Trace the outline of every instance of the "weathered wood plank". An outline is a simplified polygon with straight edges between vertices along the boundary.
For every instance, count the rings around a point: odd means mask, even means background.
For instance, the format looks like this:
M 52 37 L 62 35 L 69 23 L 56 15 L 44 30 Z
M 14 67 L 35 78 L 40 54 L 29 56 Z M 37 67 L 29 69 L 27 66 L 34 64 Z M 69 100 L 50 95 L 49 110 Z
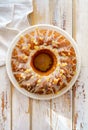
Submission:
M 74 34 L 74 38 L 76 39 L 77 43 L 79 46 L 81 56 L 82 60 L 82 66 L 88 66 L 88 52 L 87 54 L 88 50 L 88 37 L 87 39 L 88 35 L 88 0 L 83 0 L 85 1 L 79 0 L 74 0 L 74 6 L 73 4 L 75 11 L 75 12 L 73 11 L 74 18 L 73 19 L 73 23 L 75 24 L 74 26 L 75 31 Z M 75 19 L 75 23 L 74 22 Z
M 80 53 L 82 58 L 82 66 L 80 75 L 78 81 L 76 83 L 74 88 L 73 89 L 74 93 L 73 97 L 74 95 L 74 106 L 73 104 L 74 108 L 73 121 L 73 129 L 76 130 L 87 130 L 88 128 L 88 116 L 87 112 L 88 106 L 88 88 L 87 90 L 88 85 L 87 80 L 88 82 L 88 57 L 87 59 L 88 55 L 88 37 L 87 39 L 88 31 L 88 25 L 87 27 L 88 21 L 88 2 L 87 0 L 81 1 L 83 0 L 78 0 L 77 2 L 76 0 L 72 3 L 74 4 L 75 12 L 73 11 L 75 19 L 74 27 L 75 31 L 74 30 L 73 35 L 76 40 L 78 44 L 80 49 Z
M 76 130 L 87 130 L 88 128 L 88 112 L 87 114 L 88 108 L 88 67 L 82 67 L 81 69 L 81 73 L 78 80 L 75 85 L 74 88 L 74 116 L 73 120 L 74 118 L 74 122 L 73 129 Z
M 12 130 L 29 130 L 30 128 L 30 103 L 28 98 L 20 93 L 12 86 Z
M 53 129 L 54 130 L 72 130 L 72 91 L 68 91 L 67 93 L 60 97 L 56 99 L 52 100 L 52 109 L 51 107 L 52 112 L 52 116 L 51 119 L 52 117 L 51 121 L 52 119 L 51 125 Z
M 12 86 L 12 130 L 27 130 L 31 129 L 31 125 L 30 121 L 31 123 L 30 117 L 31 109 L 30 105 L 31 107 L 31 104 L 28 97 L 25 96 L 19 92 Z M 25 0 L 26 4 L 28 1 L 29 8 L 29 14 L 31 10 L 32 11 L 31 9 L 30 11 L 30 6 L 32 9 L 31 5 L 32 7 L 31 1 L 33 0 Z M 22 8 L 24 9 L 22 10 L 27 12 L 24 13 L 28 13 L 28 7 L 27 10 L 25 10 L 27 8 Z M 24 0 L 20 0 L 19 2 L 24 2 Z M 16 1 L 18 4 L 17 0 Z M 19 13 L 19 10 L 18 11 Z
M 59 27 L 65 30 L 71 35 L 72 35 L 72 4 L 72 0 L 71 1 L 69 0 L 68 1 L 68 2 L 65 0 L 61 1 L 63 0 L 53 0 L 49 2 L 50 6 L 49 4 L 50 11 L 49 9 L 50 13 L 50 17 L 49 15 L 50 19 L 50 23 Z
M 50 17 L 49 12 L 49 0 L 43 0 L 45 1 L 41 0 L 33 0 L 33 13 L 31 13 L 29 21 L 31 25 L 40 24 L 45 23 L 49 23 L 50 22 L 50 18 L 48 17 Z
M 37 130 L 35 129 L 42 130 L 40 129 L 45 130 L 51 130 L 50 119 L 50 102 L 49 101 L 45 101 L 33 100 L 32 103 L 32 130 Z
M 30 129 L 35 130 L 37 129 L 40 130 L 42 129 L 43 130 L 49 130 L 51 129 L 50 122 L 50 101 L 46 101 L 32 100 L 32 114 L 31 112 L 32 116 L 31 122 L 32 124 L 32 128 Z M 49 13 L 49 0 L 39 1 L 41 0 L 36 0 L 36 1 L 34 0 L 33 3 L 34 6 L 34 10 L 29 19 L 31 20 L 30 23 L 31 21 L 31 25 L 43 23 L 48 23 L 50 22 Z
M 71 130 L 72 128 L 72 92 L 70 89 L 70 91 L 66 93 L 66 94 L 62 96 L 57 98 L 57 99 L 52 100 L 51 107 L 52 105 L 51 111 L 52 111 L 51 124 L 52 128 L 57 130 Z M 71 35 L 72 33 L 72 1 L 70 0 L 68 2 L 65 0 L 61 1 L 63 0 L 53 0 L 53 4 L 51 0 L 50 5 L 50 12 L 52 11 L 52 14 L 50 20 L 51 18 L 51 23 L 53 23 L 53 24 L 58 26 L 65 30 Z M 53 9 L 53 11 L 51 10 Z
M 6 68 L 4 67 L 0 67 L 0 130 L 11 130 L 11 92 L 10 83 L 6 72 Z

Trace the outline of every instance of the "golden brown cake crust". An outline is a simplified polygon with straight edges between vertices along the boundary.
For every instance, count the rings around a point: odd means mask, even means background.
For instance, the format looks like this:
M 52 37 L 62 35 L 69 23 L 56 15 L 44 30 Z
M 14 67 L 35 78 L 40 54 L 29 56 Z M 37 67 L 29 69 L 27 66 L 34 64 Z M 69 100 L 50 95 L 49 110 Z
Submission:
M 23 88 L 32 93 L 43 94 L 55 94 L 57 93 L 68 85 L 73 78 L 76 73 L 76 62 L 77 64 L 76 54 L 74 49 L 70 42 L 62 35 L 56 31 L 54 31 L 50 29 L 40 29 L 38 28 L 33 31 L 21 36 L 20 37 L 14 48 L 12 52 L 12 56 L 11 61 L 12 71 L 15 78 L 19 84 L 19 86 Z M 33 57 L 37 55 L 38 55 L 37 58 L 35 58 Z M 44 60 L 43 58 L 44 56 L 45 58 Z M 39 62 L 39 58 L 41 59 Z M 48 67 L 48 68 L 46 67 L 47 65 Z M 40 69 L 39 67 L 40 64 Z

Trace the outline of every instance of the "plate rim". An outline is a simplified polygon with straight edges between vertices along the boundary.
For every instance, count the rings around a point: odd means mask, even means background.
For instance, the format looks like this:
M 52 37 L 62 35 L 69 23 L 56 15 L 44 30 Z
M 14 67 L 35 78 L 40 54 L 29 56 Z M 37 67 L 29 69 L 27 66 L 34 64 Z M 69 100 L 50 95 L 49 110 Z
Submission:
M 56 98 L 64 94 L 69 90 L 70 90 L 76 81 L 79 75 L 81 66 L 81 58 L 79 50 L 78 45 L 75 41 L 71 36 L 72 35 L 70 35 L 65 31 L 59 27 L 58 26 L 54 26 L 49 24 L 36 24 L 38 25 L 34 25 L 27 28 L 22 31 L 16 35 L 16 37 L 12 40 L 11 44 L 8 49 L 6 59 L 6 67 L 7 73 L 9 77 L 9 78 L 13 85 L 19 92 L 28 97 L 33 99 L 42 100 L 48 100 Z M 75 76 L 73 78 L 69 85 L 70 86 L 68 86 L 60 91 L 59 90 L 58 94 L 57 94 L 41 95 L 28 92 L 28 91 L 23 89 L 19 87 L 19 85 L 15 79 L 12 73 L 11 68 L 11 53 L 13 49 L 17 42 L 16 41 L 20 38 L 18 37 L 28 32 L 38 27 L 42 28 L 46 28 L 44 27 L 48 28 L 46 27 L 50 28 L 57 31 L 68 39 L 72 45 L 75 50 L 77 61 L 77 72 Z

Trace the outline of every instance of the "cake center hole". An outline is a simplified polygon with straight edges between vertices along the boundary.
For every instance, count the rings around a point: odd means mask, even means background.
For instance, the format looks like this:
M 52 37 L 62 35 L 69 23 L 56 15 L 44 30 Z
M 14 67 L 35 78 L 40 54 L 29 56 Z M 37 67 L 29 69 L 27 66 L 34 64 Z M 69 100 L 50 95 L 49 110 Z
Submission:
M 39 74 L 42 75 L 48 75 L 54 71 L 57 64 L 57 59 L 55 55 L 51 50 L 47 49 L 42 49 L 40 50 L 39 50 L 36 52 L 34 54 L 31 58 L 31 60 L 30 64 L 34 71 Z
M 42 72 L 46 72 L 51 69 L 51 68 L 53 64 L 53 59 L 49 52 L 44 51 L 46 52 L 43 51 L 45 50 L 37 52 L 36 53 L 33 58 L 33 64 L 34 68 Z

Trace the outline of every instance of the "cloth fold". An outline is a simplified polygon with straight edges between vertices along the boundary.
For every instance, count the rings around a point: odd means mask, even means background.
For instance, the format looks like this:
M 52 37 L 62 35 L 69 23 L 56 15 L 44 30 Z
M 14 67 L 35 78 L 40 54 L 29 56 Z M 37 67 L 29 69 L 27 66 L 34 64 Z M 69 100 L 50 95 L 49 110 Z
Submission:
M 31 0 L 29 2 L 23 3 L 17 3 L 13 4 L 15 3 L 4 4 L 0 4 L 0 66 L 1 66 L 5 65 L 6 61 L 6 56 L 9 45 L 10 47 L 11 42 L 18 33 L 31 25 L 29 24 L 28 19 L 27 17 L 29 13 L 30 14 L 33 11 L 32 2 Z

